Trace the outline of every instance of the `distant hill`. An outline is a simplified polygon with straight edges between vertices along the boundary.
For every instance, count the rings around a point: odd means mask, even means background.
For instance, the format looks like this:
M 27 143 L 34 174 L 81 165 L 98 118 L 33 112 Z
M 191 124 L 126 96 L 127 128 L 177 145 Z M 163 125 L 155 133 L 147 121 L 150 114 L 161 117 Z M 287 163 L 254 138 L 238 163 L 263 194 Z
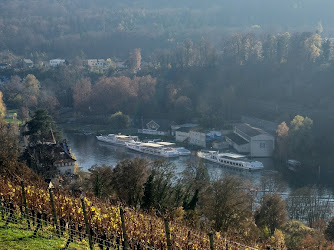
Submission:
M 277 1 L 255 0 L 250 1 L 214 0 L 201 1 L 197 0 L 169 1 L 138 0 L 134 1 L 99 0 L 94 1 L 86 0 L 17 0 L 9 1 L 5 0 L 0 2 L 0 50 L 10 50 L 20 54 L 28 55 L 34 51 L 44 52 L 56 56 L 72 56 L 84 54 L 88 56 L 100 57 L 108 55 L 125 57 L 131 49 L 138 47 L 143 48 L 144 54 L 157 48 L 164 48 L 187 38 L 199 39 L 203 36 L 216 43 L 220 42 L 227 33 L 240 32 L 270 33 L 304 31 L 315 31 L 317 25 L 321 20 L 325 36 L 332 36 L 334 20 L 332 13 L 334 2 L 329 0 L 305 0 L 297 1 L 285 0 Z

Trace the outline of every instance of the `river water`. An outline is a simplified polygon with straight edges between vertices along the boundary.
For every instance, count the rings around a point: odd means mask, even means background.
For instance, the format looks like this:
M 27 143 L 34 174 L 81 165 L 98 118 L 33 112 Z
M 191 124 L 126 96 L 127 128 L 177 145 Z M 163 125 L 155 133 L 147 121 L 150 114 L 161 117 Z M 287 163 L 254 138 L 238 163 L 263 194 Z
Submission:
M 138 158 L 161 159 L 161 157 L 146 154 L 142 154 L 128 149 L 124 147 L 114 145 L 98 141 L 94 135 L 84 135 L 72 133 L 65 133 L 64 136 L 67 140 L 73 154 L 74 153 L 77 159 L 79 167 L 84 170 L 87 170 L 94 165 L 103 166 L 101 165 L 116 166 L 119 161 L 128 158 Z M 263 159 L 256 159 L 263 162 L 265 168 L 264 170 L 249 172 L 249 171 L 227 168 L 221 166 L 217 164 L 204 162 L 212 179 L 224 175 L 237 175 L 249 180 L 254 183 L 259 183 L 262 175 L 270 171 L 274 171 L 273 163 L 271 159 L 265 158 Z M 189 156 L 182 156 L 175 158 L 167 159 L 176 165 L 176 172 L 181 173 L 191 161 L 199 161 L 199 158 L 195 156 L 195 151 Z
M 94 165 L 100 166 L 105 165 L 113 167 L 117 165 L 118 162 L 127 158 L 137 158 L 162 159 L 159 157 L 135 152 L 124 147 L 116 146 L 106 143 L 98 141 L 94 135 L 84 135 L 72 133 L 65 133 L 64 136 L 67 140 L 72 152 L 76 156 L 79 167 L 84 170 L 87 170 Z M 226 168 L 214 163 L 203 162 L 207 168 L 211 179 L 218 178 L 223 175 L 232 175 L 242 177 L 244 181 L 246 181 L 250 183 L 252 187 L 256 186 L 255 199 L 255 203 L 259 206 L 261 199 L 266 192 L 268 192 L 268 186 L 265 187 L 261 185 L 261 179 L 267 180 L 267 185 L 271 185 L 274 180 L 267 177 L 269 176 L 282 174 L 275 170 L 273 160 L 267 158 L 261 159 L 255 159 L 264 163 L 264 170 L 249 172 L 249 171 Z M 187 166 L 190 161 L 199 161 L 199 158 L 195 156 L 195 152 L 190 156 L 182 156 L 168 160 L 175 164 L 176 168 L 176 172 L 180 175 Z M 328 215 L 329 217 L 334 215 L 334 199 L 332 198 L 333 191 L 327 187 L 323 188 L 317 188 L 319 197 L 326 202 L 330 197 L 331 203 L 331 211 Z M 276 184 L 281 185 L 283 188 L 279 192 L 283 199 L 287 198 L 292 189 L 296 188 L 293 183 L 284 181 L 290 176 L 285 175 L 284 179 L 275 180 Z

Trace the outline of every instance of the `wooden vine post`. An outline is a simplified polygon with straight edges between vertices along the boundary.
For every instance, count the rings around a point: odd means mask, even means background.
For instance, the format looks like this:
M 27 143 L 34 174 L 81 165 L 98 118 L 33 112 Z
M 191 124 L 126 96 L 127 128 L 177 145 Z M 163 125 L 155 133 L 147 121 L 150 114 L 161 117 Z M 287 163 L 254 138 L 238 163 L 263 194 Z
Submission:
M 90 231 L 90 225 L 89 225 L 86 211 L 84 197 L 82 194 L 80 198 L 81 200 L 82 206 L 84 218 L 85 223 L 86 227 L 86 233 L 88 237 L 90 249 L 92 250 L 93 249 L 93 245 L 92 238 Z
M 5 218 L 4 215 L 4 211 L 2 206 L 3 198 L 4 197 L 0 196 L 0 211 L 2 220 L 6 219 Z
M 210 244 L 210 250 L 214 250 L 214 243 L 213 234 L 211 231 L 209 234 L 208 232 Z
M 42 228 L 42 220 L 41 222 L 42 218 L 42 213 L 38 211 L 37 214 L 37 225 L 34 231 L 33 236 L 34 237 L 38 236 L 37 235 L 38 230 L 41 228 Z
M 123 236 L 124 242 L 124 250 L 128 250 L 129 248 L 128 241 L 127 237 L 125 224 L 124 213 L 123 209 L 120 206 L 120 211 L 121 223 Z
M 25 209 L 24 213 L 27 221 L 28 229 L 30 229 L 30 224 L 28 211 L 27 206 L 26 195 L 25 190 L 24 183 L 25 182 L 21 181 L 22 194 L 23 200 L 24 209 Z
M 172 248 L 170 237 L 170 231 L 168 222 L 167 218 L 164 218 L 165 232 L 166 233 L 167 247 L 168 250 L 171 250 Z
M 56 230 L 58 237 L 60 237 L 60 233 L 58 224 L 56 212 L 54 202 L 52 191 L 52 188 L 54 188 L 52 183 L 50 182 L 48 190 L 49 190 L 50 199 L 52 211 L 53 219 L 53 226 L 56 226 Z

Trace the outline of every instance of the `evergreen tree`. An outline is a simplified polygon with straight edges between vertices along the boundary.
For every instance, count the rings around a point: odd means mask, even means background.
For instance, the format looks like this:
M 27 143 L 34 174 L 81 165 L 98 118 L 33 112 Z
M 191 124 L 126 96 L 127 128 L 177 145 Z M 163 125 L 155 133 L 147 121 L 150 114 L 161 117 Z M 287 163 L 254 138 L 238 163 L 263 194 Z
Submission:
M 43 109 L 38 109 L 35 113 L 31 120 L 26 123 L 26 125 L 28 129 L 28 131 L 24 132 L 23 135 L 27 135 L 30 136 L 30 143 L 37 143 L 38 141 L 49 140 L 54 138 L 51 138 L 52 134 L 51 135 L 51 131 L 56 140 L 57 141 L 61 139 L 60 131 L 58 130 L 56 125 L 52 117 L 52 116 L 49 115 L 47 111 Z
M 274 194 L 268 194 L 264 196 L 261 205 L 260 209 L 256 212 L 255 216 L 256 224 L 260 227 L 267 227 L 270 231 L 271 235 L 274 234 L 276 228 L 278 228 L 283 225 L 286 220 L 286 206 L 284 202 L 281 197 L 277 194 L 276 193 Z
M 142 206 L 144 209 L 148 209 L 148 208 L 152 207 L 154 201 L 153 200 L 153 182 L 154 176 L 151 174 L 148 179 L 147 181 L 144 185 L 144 195 L 142 199 Z
M 183 206 L 184 210 L 195 210 L 199 197 L 199 189 L 196 189 L 194 194 L 192 198 L 189 202 L 184 201 Z

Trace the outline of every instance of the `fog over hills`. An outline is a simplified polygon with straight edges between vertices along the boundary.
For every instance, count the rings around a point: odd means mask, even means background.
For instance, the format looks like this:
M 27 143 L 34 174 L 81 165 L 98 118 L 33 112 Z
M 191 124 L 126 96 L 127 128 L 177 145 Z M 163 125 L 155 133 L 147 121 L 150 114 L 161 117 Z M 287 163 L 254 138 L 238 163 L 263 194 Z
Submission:
M 334 17 L 332 13 L 334 2 L 329 0 L 309 0 L 293 1 L 289 0 L 275 1 L 256 0 L 250 1 L 241 0 L 175 1 L 154 1 L 150 0 L 132 1 L 98 0 L 94 1 L 84 0 L 19 0 L 7 1 L 0 1 L 0 49 L 9 49 L 21 54 L 31 51 L 47 51 L 55 54 L 78 55 L 82 53 L 102 56 L 103 52 L 98 47 L 111 47 L 106 52 L 122 56 L 126 55 L 129 49 L 136 47 L 143 47 L 144 54 L 150 50 L 168 47 L 173 43 L 190 38 L 198 40 L 203 36 L 212 43 L 218 45 L 227 34 L 239 32 L 252 32 L 262 36 L 282 32 L 287 32 L 315 31 L 319 22 L 321 22 L 324 30 L 323 36 L 331 37 L 334 32 Z M 122 47 L 118 41 L 122 39 Z

